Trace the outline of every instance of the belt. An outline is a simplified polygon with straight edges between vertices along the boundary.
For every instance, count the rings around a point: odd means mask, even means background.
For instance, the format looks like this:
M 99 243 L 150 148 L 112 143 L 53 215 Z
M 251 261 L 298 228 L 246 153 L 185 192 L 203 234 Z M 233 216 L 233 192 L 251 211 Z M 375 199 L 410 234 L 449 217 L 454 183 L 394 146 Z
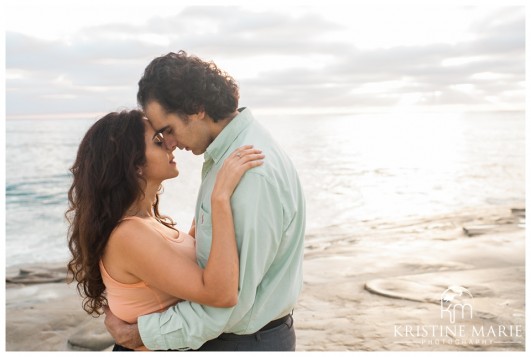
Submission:
M 269 330 L 279 326 L 288 321 L 288 320 L 291 315 L 289 313 L 288 315 L 272 321 L 267 324 L 259 330 L 259 332 Z

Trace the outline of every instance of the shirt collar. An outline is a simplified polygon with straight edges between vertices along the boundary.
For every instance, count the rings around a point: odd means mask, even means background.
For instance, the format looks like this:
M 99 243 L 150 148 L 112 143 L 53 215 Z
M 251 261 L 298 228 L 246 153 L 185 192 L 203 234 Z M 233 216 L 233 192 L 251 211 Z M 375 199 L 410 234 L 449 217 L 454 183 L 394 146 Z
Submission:
M 204 158 L 206 162 L 211 159 L 216 163 L 221 159 L 239 135 L 250 123 L 253 119 L 251 111 L 246 108 L 241 108 L 237 110 L 240 112 L 233 118 L 229 124 L 227 124 L 210 145 L 206 149 Z

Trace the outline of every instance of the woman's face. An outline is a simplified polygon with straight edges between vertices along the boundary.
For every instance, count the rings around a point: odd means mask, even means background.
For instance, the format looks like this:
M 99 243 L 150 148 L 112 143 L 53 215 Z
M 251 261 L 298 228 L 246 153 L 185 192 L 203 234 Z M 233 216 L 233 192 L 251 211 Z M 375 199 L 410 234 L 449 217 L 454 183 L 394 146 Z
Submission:
M 157 137 L 154 138 L 155 132 L 146 118 L 144 122 L 145 127 L 146 163 L 142 169 L 142 174 L 145 179 L 154 181 L 161 182 L 167 179 L 177 177 L 179 173 L 172 153 L 174 149 L 167 148 L 162 140 L 157 140 Z

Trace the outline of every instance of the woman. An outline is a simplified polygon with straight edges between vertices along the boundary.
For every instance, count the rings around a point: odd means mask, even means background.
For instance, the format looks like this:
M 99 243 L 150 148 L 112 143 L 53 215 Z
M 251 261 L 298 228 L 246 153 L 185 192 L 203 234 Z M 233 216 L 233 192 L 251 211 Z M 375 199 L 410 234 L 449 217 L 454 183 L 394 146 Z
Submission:
M 88 314 L 101 315 L 103 306 L 108 304 L 112 312 L 123 320 L 134 323 L 138 316 L 157 311 L 162 311 L 180 301 L 187 300 L 218 307 L 231 307 L 237 303 L 239 264 L 230 203 L 230 198 L 242 175 L 249 169 L 261 165 L 264 155 L 250 146 L 241 147 L 227 158 L 218 174 L 212 196 L 213 241 L 208 263 L 203 270 L 196 264 L 195 253 L 194 227 L 187 233 L 177 229 L 171 219 L 158 212 L 159 194 L 162 181 L 179 176 L 172 152 L 176 148 L 167 148 L 160 134 L 156 134 L 141 111 L 134 110 L 109 114 L 100 119 L 88 130 L 79 147 L 77 157 L 72 168 L 73 182 L 68 194 L 70 205 L 66 215 L 70 224 L 68 242 L 72 257 L 67 268 L 77 282 L 78 292 L 84 297 L 83 308 Z

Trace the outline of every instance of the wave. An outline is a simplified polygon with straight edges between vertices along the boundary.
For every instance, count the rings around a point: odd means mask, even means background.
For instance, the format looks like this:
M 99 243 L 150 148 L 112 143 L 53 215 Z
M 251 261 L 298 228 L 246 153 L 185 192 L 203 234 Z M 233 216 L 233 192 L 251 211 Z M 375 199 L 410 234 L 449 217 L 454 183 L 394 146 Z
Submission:
M 6 205 L 8 210 L 20 206 L 39 206 L 56 205 L 66 203 L 68 187 L 69 184 L 68 175 L 55 175 L 50 177 L 31 179 L 6 185 Z

